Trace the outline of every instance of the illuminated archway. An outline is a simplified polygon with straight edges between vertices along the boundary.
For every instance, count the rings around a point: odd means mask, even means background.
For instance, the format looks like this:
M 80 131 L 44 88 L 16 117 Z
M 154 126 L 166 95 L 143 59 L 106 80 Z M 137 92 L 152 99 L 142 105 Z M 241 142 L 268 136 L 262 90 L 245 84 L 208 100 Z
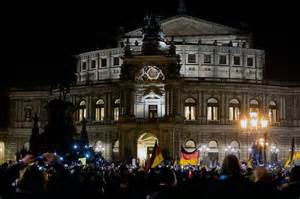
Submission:
M 150 133 L 144 133 L 138 138 L 137 143 L 137 157 L 141 165 L 143 166 L 148 158 L 150 158 L 151 155 L 156 141 L 157 143 L 158 141 L 157 137 Z

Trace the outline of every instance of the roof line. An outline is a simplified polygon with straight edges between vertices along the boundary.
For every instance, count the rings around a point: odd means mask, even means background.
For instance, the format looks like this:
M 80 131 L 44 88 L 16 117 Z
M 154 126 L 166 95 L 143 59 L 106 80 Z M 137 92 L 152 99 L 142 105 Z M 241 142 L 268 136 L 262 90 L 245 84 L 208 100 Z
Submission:
M 229 28 L 236 31 L 241 32 L 243 31 L 241 29 L 226 25 L 225 25 L 211 21 L 210 21 L 196 17 L 184 14 L 180 14 L 178 15 L 177 15 L 161 20 L 161 23 L 165 23 L 178 18 L 183 17 L 189 18 L 200 22 L 203 22 L 212 24 L 216 26 L 220 26 L 225 28 Z M 142 29 L 141 27 L 136 29 L 135 29 L 131 31 L 125 33 L 124 35 L 129 34 L 132 32 L 138 31 Z

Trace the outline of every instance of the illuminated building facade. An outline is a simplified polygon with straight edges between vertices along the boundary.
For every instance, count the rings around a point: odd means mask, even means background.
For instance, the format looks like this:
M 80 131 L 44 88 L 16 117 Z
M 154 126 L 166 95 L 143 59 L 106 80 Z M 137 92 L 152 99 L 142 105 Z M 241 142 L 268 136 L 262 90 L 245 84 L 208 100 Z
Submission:
M 186 15 L 179 15 L 160 21 L 152 16 L 145 18 L 143 27 L 126 33 L 119 42 L 119 47 L 82 53 L 77 56 L 76 84 L 72 85 L 66 99 L 74 104 L 77 109 L 73 119 L 80 133 L 81 119 L 86 118 L 90 144 L 96 150 L 102 152 L 108 160 L 123 160 L 129 157 L 138 158 L 142 163 L 149 155 L 156 140 L 165 157 L 178 158 L 181 145 L 187 148 L 199 147 L 201 159 L 222 160 L 225 154 L 233 153 L 243 160 L 247 159 L 252 142 L 268 131 L 267 161 L 283 160 L 287 157 L 291 139 L 294 135 L 296 144 L 300 144 L 300 86 L 289 82 L 272 82 L 264 80 L 265 51 L 253 48 L 251 35 L 240 30 Z M 30 90 L 12 89 L 10 93 L 10 127 L 1 134 L 0 151 L 2 160 L 13 158 L 16 151 L 21 149 L 25 144 L 27 148 L 32 126 L 32 118 L 36 113 L 40 119 L 39 124 L 41 128 L 47 123 L 47 116 L 44 108 L 49 100 L 59 98 L 59 89 L 36 88 Z M 258 128 L 245 130 L 240 127 L 240 120 L 246 118 L 249 122 L 258 121 L 263 118 L 268 121 L 268 129 Z

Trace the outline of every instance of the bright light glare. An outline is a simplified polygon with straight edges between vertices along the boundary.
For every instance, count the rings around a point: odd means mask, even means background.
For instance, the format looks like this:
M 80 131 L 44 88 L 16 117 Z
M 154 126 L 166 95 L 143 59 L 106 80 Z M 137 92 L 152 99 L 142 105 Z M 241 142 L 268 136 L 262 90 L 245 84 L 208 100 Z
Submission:
M 257 128 L 258 124 L 258 121 L 255 119 L 251 119 L 250 123 L 252 128 Z
M 261 127 L 263 128 L 267 128 L 268 126 L 268 120 L 262 119 L 261 122 Z
M 247 127 L 247 123 L 248 123 L 247 119 L 242 119 L 241 122 L 241 128 L 246 129 Z

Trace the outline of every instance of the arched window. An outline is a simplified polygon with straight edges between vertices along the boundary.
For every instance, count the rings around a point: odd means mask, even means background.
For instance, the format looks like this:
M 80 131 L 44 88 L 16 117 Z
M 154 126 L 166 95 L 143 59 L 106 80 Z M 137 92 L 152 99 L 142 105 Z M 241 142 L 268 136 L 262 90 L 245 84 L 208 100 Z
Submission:
M 189 139 L 189 141 L 188 139 L 185 143 L 185 148 L 191 149 L 195 149 L 196 148 L 196 144 L 194 140 Z
M 208 144 L 209 151 L 212 152 L 218 152 L 218 145 L 216 141 L 210 141 Z
M 215 141 L 210 141 L 208 144 L 208 152 L 209 162 L 210 160 L 209 165 L 211 165 L 211 167 L 215 167 L 218 161 L 218 143 Z
M 253 99 L 251 100 L 250 101 L 250 108 L 249 112 L 250 116 L 250 119 L 258 119 L 259 115 L 259 102 L 257 100 Z
M 116 99 L 114 102 L 113 111 L 113 120 L 117 121 L 118 119 L 119 121 L 120 111 L 120 99 Z
M 119 160 L 119 140 L 116 140 L 113 144 L 112 153 L 113 151 L 112 156 L 113 154 L 113 160 Z
M 269 104 L 269 108 L 268 106 L 269 110 L 269 119 L 270 123 L 274 123 L 277 122 L 277 106 L 275 102 L 274 101 L 270 101 Z
M 238 158 L 239 158 L 240 146 L 238 142 L 236 141 L 232 141 L 230 145 L 225 148 L 225 153 L 228 154 L 232 154 L 236 156 Z
M 79 121 L 82 121 L 84 117 L 85 119 L 87 114 L 86 103 L 83 99 L 79 104 Z
M 195 120 L 196 118 L 196 101 L 192 98 L 187 98 L 184 103 L 185 119 L 186 120 Z
M 26 121 L 30 122 L 32 119 L 32 110 L 33 110 L 32 106 L 29 105 L 24 108 L 25 114 L 25 121 Z
M 239 120 L 240 109 L 240 105 L 238 100 L 236 99 L 232 99 L 231 101 L 230 99 L 229 106 L 229 120 L 232 121 Z
M 104 120 L 104 116 L 105 112 L 104 105 L 105 104 L 103 99 L 99 99 L 96 103 L 95 108 L 95 120 L 98 121 L 102 121 Z
M 30 143 L 29 142 L 25 142 L 27 143 L 24 143 L 23 148 L 27 151 L 29 151 L 30 147 Z
M 215 121 L 218 120 L 219 116 L 218 109 L 219 107 L 218 100 L 214 98 L 210 98 L 209 100 L 208 98 L 207 105 L 207 120 L 211 121 Z
M 270 155 L 271 163 L 277 163 L 278 161 L 278 157 L 279 149 L 275 143 L 272 143 L 270 146 Z
M 118 153 L 119 151 L 119 140 L 116 140 L 114 143 L 113 147 L 113 151 L 114 153 Z
M 102 142 L 103 141 L 98 140 L 95 144 L 94 147 L 94 151 L 97 152 L 103 152 L 104 150 L 104 146 Z

